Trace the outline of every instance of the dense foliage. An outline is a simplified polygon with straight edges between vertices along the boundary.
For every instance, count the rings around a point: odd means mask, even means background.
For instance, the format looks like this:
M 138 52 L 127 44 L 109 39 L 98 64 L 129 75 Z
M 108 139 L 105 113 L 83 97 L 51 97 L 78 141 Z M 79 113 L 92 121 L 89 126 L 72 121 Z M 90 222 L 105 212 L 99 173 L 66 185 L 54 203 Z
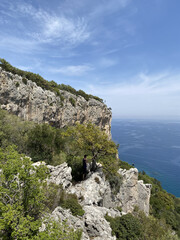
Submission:
M 4 59 L 0 58 L 0 68 L 1 66 L 3 70 L 16 74 L 22 77 L 22 81 L 26 84 L 27 84 L 27 79 L 32 81 L 36 83 L 36 84 L 44 89 L 49 90 L 55 92 L 59 97 L 60 95 L 61 100 L 63 100 L 63 96 L 60 94 L 59 90 L 64 90 L 69 92 L 77 96 L 79 95 L 83 97 L 88 101 L 91 97 L 92 98 L 101 102 L 103 102 L 104 101 L 100 98 L 99 97 L 88 94 L 87 94 L 82 90 L 76 90 L 72 87 L 68 85 L 62 84 L 57 84 L 56 82 L 52 81 L 50 81 L 50 82 L 46 80 L 41 76 L 38 74 L 33 73 L 28 71 L 24 71 L 14 67 Z M 72 99 L 73 104 L 75 103 Z
M 106 216 L 106 220 L 110 222 L 110 225 L 112 229 L 112 234 L 115 235 L 118 240 L 178 240 L 178 237 L 172 234 L 172 232 L 168 225 L 167 225 L 162 221 L 155 218 L 151 216 L 147 217 L 143 212 L 137 211 L 132 214 L 128 214 L 121 217 L 117 217 L 113 218 L 107 215 Z
M 150 212 L 151 214 L 158 219 L 164 220 L 166 224 L 170 225 L 174 231 L 175 230 L 177 232 L 179 237 L 180 237 L 180 199 L 175 197 L 175 196 L 166 192 L 161 186 L 160 182 L 157 180 L 149 176 L 144 172 L 140 172 L 142 173 L 139 173 L 139 179 L 143 180 L 146 183 L 151 183 L 152 185 L 150 204 L 150 207 L 151 205 Z
M 117 239 L 128 239 L 139 240 L 142 235 L 142 230 L 141 225 L 139 220 L 132 215 L 130 214 L 128 214 L 121 217 L 119 217 L 113 218 L 107 215 L 106 218 L 106 220 L 110 222 L 110 225 L 112 229 L 112 234 L 116 236 Z
M 75 232 L 64 224 L 57 223 L 52 220 L 48 221 L 46 229 L 43 233 L 38 231 L 42 224 L 42 215 L 46 208 L 45 201 L 45 194 L 43 185 L 47 183 L 43 180 L 47 177 L 48 171 L 45 165 L 41 165 L 37 167 L 33 167 L 30 158 L 18 153 L 13 145 L 4 149 L 0 148 L 0 170 L 1 168 L 0 177 L 0 238 L 4 240 L 9 240 L 13 239 L 20 240 L 27 240 L 34 239 L 38 240 L 43 239 L 52 239 L 53 235 L 55 239 L 61 239 L 59 237 L 70 239 L 80 239 L 80 231 Z

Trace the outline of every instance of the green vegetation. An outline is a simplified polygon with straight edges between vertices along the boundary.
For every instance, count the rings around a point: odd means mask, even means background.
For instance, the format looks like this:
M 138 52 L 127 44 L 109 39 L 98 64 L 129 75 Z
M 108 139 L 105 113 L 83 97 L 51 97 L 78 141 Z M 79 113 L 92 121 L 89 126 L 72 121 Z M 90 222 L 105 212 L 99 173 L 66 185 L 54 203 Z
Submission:
M 144 183 L 148 183 L 152 184 L 151 196 L 150 203 L 150 214 L 152 214 L 155 218 L 165 222 L 167 225 L 171 226 L 172 229 L 177 232 L 177 233 L 180 238 L 180 199 L 175 197 L 175 196 L 166 192 L 161 186 L 160 182 L 157 180 L 149 176 L 144 172 L 140 172 L 139 175 L 139 179 L 144 181 Z
M 44 189 L 46 198 L 45 199 L 45 204 L 51 212 L 57 207 L 60 206 L 66 209 L 70 209 L 72 214 L 75 216 L 81 216 L 84 214 L 84 210 L 83 210 L 81 205 L 78 202 L 77 196 L 74 194 L 70 194 L 66 193 L 62 186 L 59 187 L 59 186 L 53 183 L 49 184 L 51 185 L 45 186 L 45 188 Z
M 60 157 L 60 151 L 62 144 L 63 146 L 63 141 L 61 135 L 62 130 L 54 128 L 47 124 L 43 124 L 39 125 L 36 124 L 33 129 L 28 132 L 27 150 L 32 158 L 34 162 L 39 161 L 44 161 L 49 164 L 53 164 L 55 158 L 57 162 L 57 158 Z
M 129 169 L 134 167 L 128 163 L 124 161 L 121 161 L 120 159 L 120 167 L 123 169 L 129 170 Z
M 20 86 L 19 82 L 16 82 L 15 86 L 18 88 Z
M 66 209 L 70 209 L 72 214 L 75 216 L 82 216 L 84 215 L 84 211 L 81 206 L 78 202 L 77 196 L 73 194 L 66 194 L 64 193 L 61 197 L 60 201 L 60 205 L 64 208 Z
M 74 98 L 70 97 L 69 100 L 73 107 L 74 106 L 75 107 L 76 106 L 76 102 Z
M 19 154 L 14 146 L 10 146 L 4 149 L 0 148 L 0 170 L 1 168 L 0 176 L 1 180 L 0 189 L 0 238 L 6 240 L 11 240 L 15 239 L 19 240 L 42 239 L 52 239 L 53 235 L 55 239 L 80 239 L 81 232 L 77 231 L 75 232 L 63 223 L 64 224 L 57 223 L 53 221 L 49 222 L 45 231 L 43 232 L 38 232 L 42 224 L 42 217 L 46 207 L 44 203 L 45 194 L 43 185 L 46 184 L 43 179 L 47 178 L 48 171 L 45 165 L 41 165 L 38 167 L 33 167 L 30 159 L 21 154 Z
M 92 98 L 101 102 L 103 102 L 103 100 L 101 98 L 88 94 L 81 90 L 77 91 L 75 89 L 68 85 L 62 84 L 57 84 L 56 82 L 52 81 L 49 82 L 42 77 L 38 74 L 33 73 L 28 71 L 24 71 L 14 67 L 4 59 L 0 58 L 0 67 L 4 70 L 23 77 L 22 81 L 26 84 L 27 84 L 27 79 L 28 79 L 34 82 L 39 86 L 46 90 L 49 90 L 55 92 L 57 96 L 58 96 L 61 98 L 61 102 L 64 99 L 59 90 L 64 90 L 69 92 L 77 96 L 79 95 L 83 97 L 88 101 L 91 97 Z
M 112 235 L 115 235 L 117 239 L 129 239 L 136 240 L 141 239 L 142 234 L 142 230 L 141 225 L 139 219 L 135 218 L 133 215 L 129 214 L 119 217 L 113 218 L 107 215 L 105 216 L 106 220 L 110 222 L 110 225 L 112 229 Z
M 117 217 L 113 218 L 107 215 L 105 216 L 106 220 L 110 222 L 110 225 L 112 229 L 112 234 L 116 236 L 117 239 L 122 240 L 145 240 L 143 239 L 152 240 L 178 240 L 177 236 L 172 234 L 172 232 L 168 225 L 167 225 L 162 221 L 158 220 L 151 216 L 147 217 L 143 212 L 135 212 L 132 214 L 128 214 L 121 217 Z
M 68 127 L 66 131 L 63 133 L 65 141 L 64 149 L 68 155 L 67 160 L 68 164 L 72 167 L 72 174 L 75 181 L 81 180 L 82 176 L 82 159 L 84 154 L 88 154 L 88 162 L 91 161 L 96 164 L 96 162 L 102 163 L 103 170 L 106 176 L 110 180 L 116 178 L 117 181 L 121 178 L 117 172 L 119 168 L 119 160 L 116 159 L 117 147 L 113 141 L 108 139 L 108 137 L 105 132 L 101 131 L 99 127 L 96 126 L 91 123 L 88 123 L 84 125 L 77 123 L 76 126 Z
M 27 80 L 24 76 L 22 79 L 22 82 L 25 84 L 27 84 Z
M 81 216 L 85 213 L 79 204 L 76 196 L 72 195 L 66 194 L 62 188 L 53 184 L 47 185 L 43 183 L 43 179 L 48 176 L 48 170 L 43 166 L 34 169 L 30 163 L 38 161 L 44 161 L 49 164 L 56 165 L 66 162 L 72 167 L 72 173 L 74 181 L 82 180 L 82 159 L 84 154 L 88 154 L 88 162 L 93 160 L 102 164 L 103 170 L 107 179 L 109 180 L 113 193 L 116 193 L 120 186 L 122 179 L 117 173 L 119 167 L 127 169 L 133 167 L 125 162 L 116 159 L 117 147 L 115 143 L 108 139 L 107 135 L 96 126 L 90 123 L 84 125 L 78 124 L 73 127 L 68 127 L 65 129 L 58 129 L 46 124 L 37 124 L 33 122 L 24 121 L 13 115 L 9 114 L 5 111 L 0 109 L 0 170 L 1 168 L 0 177 L 1 181 L 0 190 L 0 238 L 6 239 L 47 239 L 56 232 L 58 237 L 65 232 L 70 234 L 68 239 L 73 239 L 71 236 L 75 236 L 74 239 L 80 239 L 78 233 L 69 228 L 65 225 L 57 225 L 53 223 L 48 226 L 45 232 L 39 234 L 39 227 L 42 223 L 41 217 L 45 212 L 51 212 L 58 206 L 70 209 L 73 214 Z M 175 231 L 180 237 L 180 199 L 176 198 L 162 189 L 160 182 L 155 179 L 150 177 L 143 172 L 138 175 L 144 182 L 152 184 L 152 192 L 150 202 L 150 216 L 148 217 L 139 212 L 134 212 L 133 215 L 127 215 L 119 219 L 114 220 L 109 217 L 106 217 L 113 227 L 113 233 L 120 239 L 137 239 L 158 240 L 177 239 L 176 236 L 172 236 L 171 232 Z M 23 153 L 32 158 L 32 162 L 21 154 Z M 99 184 L 98 177 L 95 181 Z M 11 146 L 13 144 L 17 146 L 16 148 Z M 69 230 L 64 232 L 64 228 Z M 54 225 L 54 230 L 51 229 Z

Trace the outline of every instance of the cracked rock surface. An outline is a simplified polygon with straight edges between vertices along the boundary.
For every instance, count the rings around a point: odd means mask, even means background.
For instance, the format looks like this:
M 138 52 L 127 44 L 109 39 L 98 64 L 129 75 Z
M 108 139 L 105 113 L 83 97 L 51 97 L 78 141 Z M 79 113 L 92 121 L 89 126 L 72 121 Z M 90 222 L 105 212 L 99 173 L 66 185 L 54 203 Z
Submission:
M 89 239 L 98 240 L 115 240 L 116 236 L 112 236 L 112 231 L 109 222 L 106 221 L 105 216 L 107 214 L 112 217 L 122 216 L 123 215 L 133 211 L 135 206 L 137 206 L 148 215 L 149 213 L 149 204 L 151 185 L 149 184 L 144 184 L 142 180 L 138 180 L 138 171 L 136 168 L 132 168 L 129 170 L 119 169 L 119 174 L 122 175 L 122 183 L 118 192 L 117 195 L 113 196 L 112 195 L 111 189 L 108 181 L 106 180 L 101 168 L 96 172 L 89 174 L 87 179 L 73 186 L 71 183 L 71 169 L 64 163 L 60 165 L 55 167 L 47 165 L 50 170 L 50 177 L 48 181 L 52 181 L 57 184 L 63 184 L 65 190 L 69 193 L 76 194 L 85 212 L 85 214 L 81 217 L 76 217 L 71 214 L 70 210 L 65 209 L 58 207 L 52 212 L 51 216 L 57 221 L 61 221 L 66 219 L 69 225 L 76 229 L 83 229 L 82 240 L 91 240 Z M 119 207 L 123 208 L 121 212 L 115 207 Z

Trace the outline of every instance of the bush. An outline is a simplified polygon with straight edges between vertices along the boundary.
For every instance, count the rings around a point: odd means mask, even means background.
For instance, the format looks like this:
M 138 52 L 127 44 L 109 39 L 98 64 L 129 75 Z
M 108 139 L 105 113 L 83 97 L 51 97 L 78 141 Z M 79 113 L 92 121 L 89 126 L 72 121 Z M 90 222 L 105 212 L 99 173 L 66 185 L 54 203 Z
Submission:
M 40 125 L 36 125 L 28 134 L 28 148 L 30 155 L 35 162 L 38 161 L 44 161 L 49 164 L 52 163 L 53 159 L 54 156 L 60 153 L 60 149 L 63 144 L 63 141 L 61 137 L 61 131 L 60 129 L 56 129 L 47 124 L 42 124 Z
M 82 180 L 83 172 L 83 167 L 82 165 L 83 153 L 82 156 L 74 157 L 76 156 L 71 155 L 67 156 L 67 161 L 68 165 L 72 168 L 72 174 L 71 172 L 73 180 L 73 181 L 77 182 Z
M 22 82 L 26 85 L 27 84 L 27 80 L 24 76 L 22 79 Z
M 16 86 L 17 89 L 20 85 L 19 82 L 16 82 L 15 86 Z
M 133 166 L 128 163 L 124 161 L 120 160 L 119 165 L 120 168 L 128 170 L 135 167 L 133 167 Z
M 75 216 L 82 216 L 84 215 L 84 211 L 81 206 L 78 202 L 77 196 L 74 194 L 65 194 L 65 191 L 64 194 L 61 195 L 60 204 L 60 206 L 66 209 L 70 209 L 72 214 Z
M 75 99 L 71 97 L 70 96 L 69 100 L 73 107 L 74 106 L 75 108 L 76 103 Z
M 115 235 L 117 239 L 125 240 L 127 239 L 132 240 L 141 239 L 142 233 L 142 228 L 140 222 L 137 218 L 130 214 L 128 214 L 121 217 L 119 217 L 113 218 L 107 215 L 105 217 L 108 222 L 110 222 L 110 225 L 112 229 L 112 235 Z

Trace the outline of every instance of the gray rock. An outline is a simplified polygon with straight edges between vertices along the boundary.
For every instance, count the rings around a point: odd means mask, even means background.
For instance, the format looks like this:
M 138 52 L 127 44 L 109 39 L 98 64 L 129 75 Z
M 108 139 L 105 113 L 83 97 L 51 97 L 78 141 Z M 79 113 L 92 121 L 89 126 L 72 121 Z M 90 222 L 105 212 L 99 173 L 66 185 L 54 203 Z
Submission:
M 0 67 L 0 107 L 10 112 L 15 114 L 24 119 L 34 121 L 40 123 L 49 123 L 54 126 L 61 128 L 70 125 L 74 125 L 77 121 L 81 123 L 85 123 L 90 121 L 98 126 L 103 130 L 105 130 L 109 137 L 111 137 L 111 122 L 112 114 L 109 108 L 104 104 L 94 99 L 87 101 L 81 96 L 76 96 L 68 92 L 60 90 L 60 94 L 64 97 L 64 101 L 53 92 L 43 89 L 30 80 L 27 80 L 27 84 L 23 84 L 22 77 L 3 71 Z M 70 101 L 70 97 L 74 99 L 76 103 L 74 107 Z
M 68 166 L 66 162 L 60 165 L 55 166 L 47 165 L 48 168 L 50 172 L 50 177 L 47 179 L 48 183 L 55 183 L 57 185 L 61 185 L 64 187 L 62 188 L 67 188 L 71 186 L 72 185 L 71 180 L 72 182 L 71 168 L 69 167 Z
M 149 213 L 149 203 L 151 191 L 151 184 L 144 184 L 142 180 L 138 180 L 138 171 L 136 168 L 132 168 L 129 170 L 119 169 L 118 173 L 123 176 L 123 182 L 120 188 L 119 192 L 116 197 L 116 205 L 120 206 L 124 212 L 131 212 L 133 211 L 135 206 L 139 207 L 139 209 L 143 211 L 147 216 Z
M 108 181 L 105 180 L 105 177 L 101 171 L 91 174 L 91 175 L 84 181 L 69 188 L 68 191 L 69 193 L 76 194 L 77 196 L 81 201 L 81 205 L 85 206 L 86 205 L 107 206 L 108 205 L 112 207 L 111 194 L 110 186 Z
M 58 207 L 52 212 L 51 216 L 54 220 L 58 221 L 62 221 L 66 220 L 68 225 L 71 227 L 73 227 L 75 229 L 82 229 L 83 233 L 82 234 L 82 238 L 80 239 L 84 240 L 88 240 L 90 239 L 86 230 L 83 219 L 79 217 L 76 217 L 71 214 L 70 210 L 67 210 L 60 207 Z
M 106 213 L 112 216 L 120 216 L 120 213 L 113 210 L 108 209 L 103 207 L 91 206 L 84 206 L 85 214 L 83 218 L 86 230 L 89 236 L 92 237 L 97 240 L 101 239 L 106 240 L 114 240 L 117 238 L 112 236 L 111 235 L 112 230 L 111 230 L 109 222 L 106 221 L 104 217 Z

